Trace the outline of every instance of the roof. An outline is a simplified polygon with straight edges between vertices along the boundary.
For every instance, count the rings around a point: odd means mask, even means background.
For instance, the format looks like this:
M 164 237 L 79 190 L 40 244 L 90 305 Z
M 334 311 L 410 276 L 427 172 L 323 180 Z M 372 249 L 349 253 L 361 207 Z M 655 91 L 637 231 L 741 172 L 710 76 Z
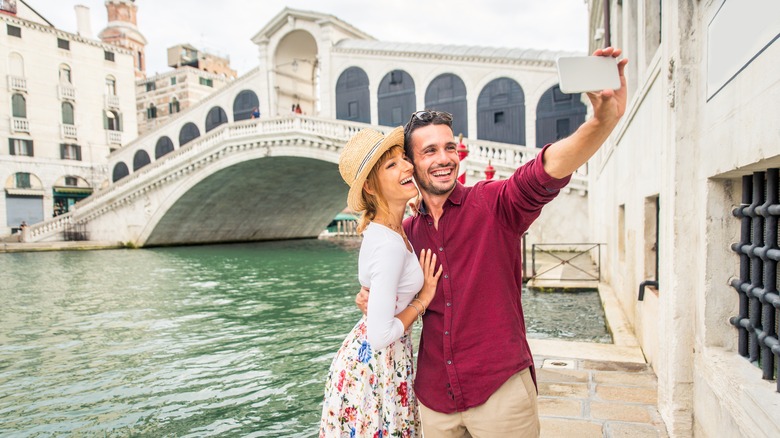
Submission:
M 559 56 L 576 56 L 585 54 L 580 52 L 514 48 L 456 45 L 413 43 L 389 42 L 370 40 L 361 40 L 350 39 L 341 41 L 334 47 L 334 51 L 345 52 L 368 52 L 404 54 L 411 56 L 429 55 L 456 58 L 471 58 L 519 61 L 554 62 Z

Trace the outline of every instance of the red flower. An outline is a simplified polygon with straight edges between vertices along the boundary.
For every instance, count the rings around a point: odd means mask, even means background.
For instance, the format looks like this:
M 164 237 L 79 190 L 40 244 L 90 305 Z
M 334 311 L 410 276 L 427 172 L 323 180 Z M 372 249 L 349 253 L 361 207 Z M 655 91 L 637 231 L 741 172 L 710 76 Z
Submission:
M 401 404 L 404 408 L 408 406 L 408 399 L 407 382 L 402 382 L 397 389 L 397 393 L 401 396 Z
M 341 370 L 340 374 L 339 375 L 339 379 L 337 384 L 337 388 L 339 392 L 341 392 L 343 387 L 343 383 L 345 378 L 345 374 L 346 374 L 345 370 Z

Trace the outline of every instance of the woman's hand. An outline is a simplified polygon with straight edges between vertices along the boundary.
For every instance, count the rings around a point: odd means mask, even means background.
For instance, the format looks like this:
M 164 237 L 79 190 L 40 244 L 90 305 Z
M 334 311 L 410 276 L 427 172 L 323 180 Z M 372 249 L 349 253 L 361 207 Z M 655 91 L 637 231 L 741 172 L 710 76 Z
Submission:
M 423 303 L 426 309 L 435 295 L 438 281 L 443 271 L 443 266 L 440 264 L 436 270 L 437 255 L 429 249 L 423 249 L 420 253 L 419 259 L 424 277 L 424 285 L 418 295 L 419 301 L 420 299 Z

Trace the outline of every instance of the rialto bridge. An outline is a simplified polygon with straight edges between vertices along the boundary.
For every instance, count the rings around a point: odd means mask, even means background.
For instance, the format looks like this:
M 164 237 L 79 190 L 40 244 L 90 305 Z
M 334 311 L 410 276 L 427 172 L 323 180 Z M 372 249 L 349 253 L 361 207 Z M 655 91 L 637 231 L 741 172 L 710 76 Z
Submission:
M 85 230 L 91 240 L 119 241 L 139 246 L 266 240 L 317 236 L 345 205 L 347 187 L 339 176 L 336 165 L 340 149 L 353 134 L 367 125 L 382 131 L 403 124 L 414 110 L 426 108 L 450 111 L 455 117 L 454 132 L 463 134 L 470 153 L 464 164 L 469 185 L 483 178 L 488 161 L 497 169 L 496 178 L 503 178 L 537 154 L 539 146 L 570 134 L 586 117 L 586 108 L 580 95 L 563 95 L 557 87 L 555 60 L 562 52 L 458 46 L 433 46 L 382 42 L 333 16 L 313 12 L 285 9 L 251 39 L 258 45 L 259 66 L 111 154 L 105 168 L 109 177 L 87 198 L 73 206 L 68 213 L 29 227 L 28 241 L 61 240 L 64 232 L 75 226 Z M 587 230 L 586 175 L 577 173 L 561 201 L 547 207 L 549 220 L 537 221 L 536 240 L 551 242 L 565 230 L 570 241 Z M 250 118 L 255 107 L 261 112 L 260 118 Z M 299 105 L 302 114 L 291 111 Z

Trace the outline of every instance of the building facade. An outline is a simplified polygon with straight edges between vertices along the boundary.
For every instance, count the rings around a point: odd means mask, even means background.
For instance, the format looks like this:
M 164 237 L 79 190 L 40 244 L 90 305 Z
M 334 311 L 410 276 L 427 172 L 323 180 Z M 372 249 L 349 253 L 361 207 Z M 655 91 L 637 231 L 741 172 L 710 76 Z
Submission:
M 32 224 L 64 212 L 77 201 L 108 180 L 107 158 L 110 153 L 137 136 L 135 107 L 133 53 L 115 46 L 92 39 L 91 35 L 75 34 L 57 29 L 23 1 L 17 1 L 15 11 L 0 11 L 0 59 L 9 66 L 4 75 L 0 101 L 9 103 L 0 107 L 0 136 L 4 145 L 0 149 L 0 177 L 4 190 L 0 199 L 0 236 L 10 234 L 23 221 Z M 89 26 L 81 23 L 79 27 L 86 30 Z
M 780 19 L 780 3 L 773 0 L 640 1 L 590 0 L 591 48 L 611 45 L 623 48 L 630 61 L 627 68 L 629 99 L 628 111 L 612 136 L 590 163 L 589 209 L 592 238 L 607 243 L 602 269 L 603 287 L 612 288 L 633 325 L 646 357 L 658 376 L 658 407 L 671 437 L 780 437 L 780 395 L 778 391 L 778 271 L 778 172 L 780 152 L 776 119 L 780 109 Z
M 168 63 L 174 70 L 143 79 L 137 80 L 136 85 L 138 130 L 141 135 L 153 130 L 165 123 L 173 116 L 182 111 L 187 109 L 229 83 L 237 77 L 236 71 L 231 69 L 227 58 L 200 51 L 189 45 L 184 44 L 168 48 Z M 220 124 L 227 120 L 221 113 L 215 115 L 209 124 Z
M 145 38 L 141 33 L 137 25 L 137 7 L 134 0 L 106 0 L 105 5 L 107 10 L 108 20 L 107 27 L 101 31 L 98 36 L 101 41 L 121 47 L 133 53 L 133 61 L 136 79 L 141 79 L 146 77 L 145 45 L 148 43 Z

